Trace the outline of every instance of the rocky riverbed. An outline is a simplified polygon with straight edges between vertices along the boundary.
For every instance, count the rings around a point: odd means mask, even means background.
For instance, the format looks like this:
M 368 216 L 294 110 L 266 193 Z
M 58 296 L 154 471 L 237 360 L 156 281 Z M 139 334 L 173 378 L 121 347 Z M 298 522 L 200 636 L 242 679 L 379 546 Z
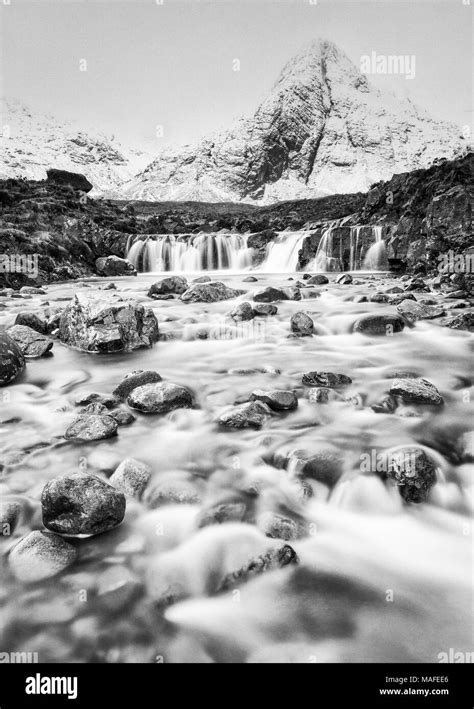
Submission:
M 41 662 L 213 662 L 438 661 L 440 652 L 470 652 L 473 437 L 473 304 L 470 280 L 459 275 L 431 278 L 364 275 L 255 274 L 219 274 L 161 277 L 153 275 L 63 283 L 0 292 L 0 538 L 2 651 L 37 652 Z

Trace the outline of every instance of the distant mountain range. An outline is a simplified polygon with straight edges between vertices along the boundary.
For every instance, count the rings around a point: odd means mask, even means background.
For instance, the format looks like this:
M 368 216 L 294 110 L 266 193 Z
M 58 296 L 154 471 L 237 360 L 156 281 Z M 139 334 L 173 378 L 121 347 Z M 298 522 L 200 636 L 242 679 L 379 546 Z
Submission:
M 147 164 L 147 156 L 101 136 L 95 136 L 50 118 L 31 115 L 26 107 L 7 101 L 3 123 L 11 126 L 10 137 L 3 139 L 0 175 L 41 179 L 49 166 L 83 172 L 95 187 L 94 194 L 131 199 L 218 202 L 223 201 L 267 203 L 290 199 L 311 198 L 332 194 L 365 191 L 375 182 L 390 179 L 393 174 L 427 167 L 439 158 L 453 159 L 466 152 L 468 145 L 457 126 L 434 120 L 410 101 L 376 89 L 336 45 L 326 40 L 317 40 L 306 46 L 287 63 L 269 94 L 250 118 L 241 119 L 230 129 L 180 148 L 167 148 Z

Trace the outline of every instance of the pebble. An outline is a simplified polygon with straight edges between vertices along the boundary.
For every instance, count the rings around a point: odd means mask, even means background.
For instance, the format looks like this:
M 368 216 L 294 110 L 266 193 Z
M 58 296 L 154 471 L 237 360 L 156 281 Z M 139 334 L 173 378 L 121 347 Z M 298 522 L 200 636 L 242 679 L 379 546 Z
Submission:
M 142 462 L 132 458 L 127 458 L 121 462 L 109 480 L 110 484 L 122 492 L 127 496 L 141 498 L 142 495 L 151 477 L 151 470 L 149 466 Z
M 76 549 L 64 539 L 58 535 L 40 531 L 33 531 L 20 539 L 10 552 L 9 559 L 10 568 L 18 580 L 25 582 L 37 582 L 56 575 L 68 567 L 75 561 L 77 554 Z
M 249 427 L 256 428 L 260 428 L 266 421 L 270 414 L 270 409 L 259 401 L 255 401 L 235 406 L 221 414 L 217 417 L 216 422 L 222 426 L 234 428 L 245 428 Z

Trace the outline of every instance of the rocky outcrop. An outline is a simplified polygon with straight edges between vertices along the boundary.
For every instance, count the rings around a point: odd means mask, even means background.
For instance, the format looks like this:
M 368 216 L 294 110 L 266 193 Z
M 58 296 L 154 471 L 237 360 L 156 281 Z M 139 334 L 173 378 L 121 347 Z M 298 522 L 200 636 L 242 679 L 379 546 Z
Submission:
M 93 186 L 83 174 L 53 168 L 47 169 L 47 181 L 53 184 L 68 187 L 74 190 L 86 193 L 90 192 L 92 190 Z

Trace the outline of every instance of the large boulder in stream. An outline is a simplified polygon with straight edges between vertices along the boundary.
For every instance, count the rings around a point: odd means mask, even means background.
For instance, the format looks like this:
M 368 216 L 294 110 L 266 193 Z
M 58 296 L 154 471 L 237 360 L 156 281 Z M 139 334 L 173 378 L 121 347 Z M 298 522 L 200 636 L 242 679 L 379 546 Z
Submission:
M 131 262 L 126 259 L 113 255 L 97 258 L 95 262 L 97 273 L 102 276 L 118 276 L 137 275 L 137 271 Z
M 25 359 L 22 352 L 14 340 L 4 332 L 0 333 L 0 386 L 5 386 L 15 380 L 23 370 L 25 365 Z
M 106 295 L 103 291 L 100 295 L 91 295 L 80 292 L 76 294 L 73 300 L 62 313 L 59 326 L 59 337 L 62 342 L 84 351 L 97 353 L 126 352 L 145 347 L 151 347 L 158 339 L 159 333 L 158 322 L 152 310 L 139 303 L 123 300 L 115 294 Z
M 215 302 L 236 298 L 246 292 L 245 291 L 231 288 L 227 286 L 223 283 L 218 281 L 213 281 L 206 283 L 196 283 L 191 285 L 180 297 L 183 302 L 204 302 L 206 303 Z
M 26 358 L 38 358 L 44 356 L 50 352 L 53 346 L 53 341 L 48 337 L 25 325 L 21 325 L 15 324 L 7 329 L 7 333 L 15 342 L 21 350 L 23 354 Z
M 150 287 L 147 295 L 152 298 L 156 298 L 164 295 L 175 294 L 179 295 L 185 292 L 188 288 L 188 283 L 185 277 L 179 276 L 168 276 L 152 284 Z

